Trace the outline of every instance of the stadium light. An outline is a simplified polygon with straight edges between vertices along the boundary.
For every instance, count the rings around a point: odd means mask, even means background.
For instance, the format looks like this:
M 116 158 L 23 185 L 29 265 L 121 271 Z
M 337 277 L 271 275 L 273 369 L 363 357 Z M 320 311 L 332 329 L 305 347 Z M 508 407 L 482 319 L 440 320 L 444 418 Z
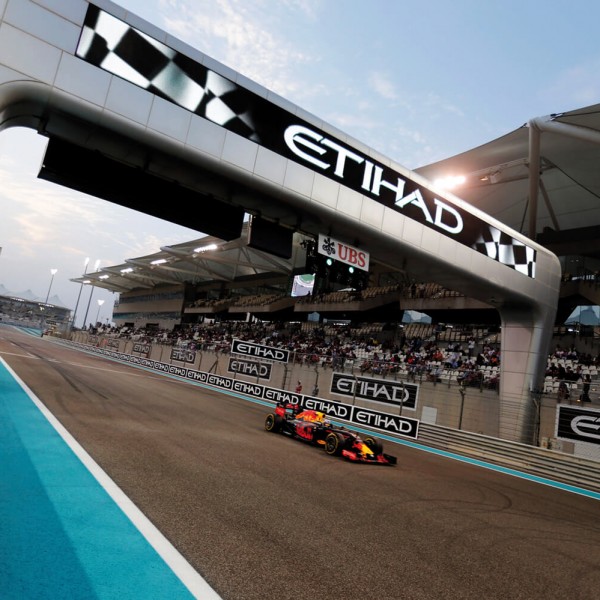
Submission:
M 86 310 L 84 317 L 83 323 L 83 327 L 85 327 L 87 319 L 87 317 L 91 302 L 94 290 L 94 286 L 92 284 L 92 287 Z M 98 272 L 97 271 L 101 262 L 99 258 L 95 263 L 94 268 L 94 272 Z M 88 280 L 88 283 L 91 283 L 91 280 Z
M 76 316 L 79 304 L 84 283 L 90 282 L 88 280 L 84 280 L 80 285 L 80 289 L 78 295 L 72 321 L 72 327 L 75 327 Z M 84 263 L 84 269 L 83 276 L 85 277 L 90 259 L 91 258 L 87 257 Z
M 98 306 L 98 308 L 96 320 L 95 322 L 98 323 L 100 309 L 102 305 L 103 305 L 105 301 L 103 299 L 99 299 L 97 300 Z
M 47 294 L 45 302 L 46 305 L 48 302 L 49 297 L 53 281 L 54 277 L 57 272 L 57 269 L 52 269 L 50 270 L 51 274 L 51 278 L 50 283 Z
M 217 244 L 212 243 L 205 246 L 198 247 L 193 250 L 194 253 L 201 253 L 203 252 L 216 250 L 218 248 Z
M 456 176 L 449 176 L 435 180 L 433 185 L 446 189 L 452 189 L 465 183 L 466 181 L 466 177 L 462 175 Z

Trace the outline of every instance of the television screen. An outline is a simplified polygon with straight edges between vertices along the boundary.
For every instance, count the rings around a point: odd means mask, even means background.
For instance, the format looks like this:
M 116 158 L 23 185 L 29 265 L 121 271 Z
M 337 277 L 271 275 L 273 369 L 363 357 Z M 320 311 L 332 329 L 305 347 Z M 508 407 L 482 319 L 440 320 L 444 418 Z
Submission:
M 299 297 L 308 295 L 312 293 L 314 287 L 315 279 L 315 274 L 304 274 L 302 275 L 295 275 L 293 282 L 291 296 L 294 297 Z
M 274 255 L 286 259 L 292 258 L 293 230 L 276 224 L 264 219 L 253 216 L 250 221 L 249 228 L 248 246 Z

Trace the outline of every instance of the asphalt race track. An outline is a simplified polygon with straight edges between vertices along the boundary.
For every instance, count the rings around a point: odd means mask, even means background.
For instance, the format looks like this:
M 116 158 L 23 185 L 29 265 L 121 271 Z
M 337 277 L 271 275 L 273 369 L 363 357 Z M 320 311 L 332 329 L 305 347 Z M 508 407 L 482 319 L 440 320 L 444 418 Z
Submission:
M 381 600 L 507 600 L 591 599 L 600 597 L 600 504 L 598 500 L 407 447 L 386 442 L 384 451 L 399 457 L 394 468 L 346 463 L 315 448 L 263 430 L 266 406 L 63 347 L 50 339 L 32 337 L 9 327 L 0 327 L 0 355 L 101 467 L 224 600 L 376 599 Z

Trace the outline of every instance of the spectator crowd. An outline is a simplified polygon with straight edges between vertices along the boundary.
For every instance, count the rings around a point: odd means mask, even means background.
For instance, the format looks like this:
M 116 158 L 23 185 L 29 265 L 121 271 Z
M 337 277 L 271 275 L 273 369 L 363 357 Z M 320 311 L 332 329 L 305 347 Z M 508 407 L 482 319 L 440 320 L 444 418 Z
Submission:
M 462 385 L 497 389 L 501 359 L 499 344 L 486 338 L 480 339 L 466 335 L 462 341 L 441 342 L 437 333 L 429 329 L 430 335 L 420 335 L 419 330 L 408 325 L 388 333 L 382 327 L 365 329 L 347 324 L 325 326 L 321 324 L 224 321 L 210 324 L 204 323 L 174 330 L 136 329 L 129 327 L 101 327 L 96 333 L 148 343 L 214 351 L 218 353 L 228 353 L 234 338 L 290 351 L 294 363 L 338 370 L 351 369 L 354 373 L 384 377 L 399 375 L 411 380 L 439 382 L 453 380 Z M 568 349 L 557 345 L 548 358 L 546 381 L 566 382 L 569 388 L 583 382 L 590 371 L 595 375 L 600 364 L 600 355 L 579 352 L 573 344 Z

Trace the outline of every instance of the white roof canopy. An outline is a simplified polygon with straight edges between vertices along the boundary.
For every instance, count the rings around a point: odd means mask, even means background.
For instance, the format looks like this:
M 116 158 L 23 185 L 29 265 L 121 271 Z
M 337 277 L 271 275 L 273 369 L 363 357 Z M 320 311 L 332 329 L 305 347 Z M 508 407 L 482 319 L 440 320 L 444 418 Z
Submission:
M 506 135 L 481 146 L 447 159 L 416 169 L 417 173 L 432 181 L 463 176 L 466 180 L 452 189 L 454 194 L 512 228 L 537 241 L 559 255 L 578 254 L 600 258 L 600 237 L 596 228 L 600 227 L 600 104 L 534 119 Z

